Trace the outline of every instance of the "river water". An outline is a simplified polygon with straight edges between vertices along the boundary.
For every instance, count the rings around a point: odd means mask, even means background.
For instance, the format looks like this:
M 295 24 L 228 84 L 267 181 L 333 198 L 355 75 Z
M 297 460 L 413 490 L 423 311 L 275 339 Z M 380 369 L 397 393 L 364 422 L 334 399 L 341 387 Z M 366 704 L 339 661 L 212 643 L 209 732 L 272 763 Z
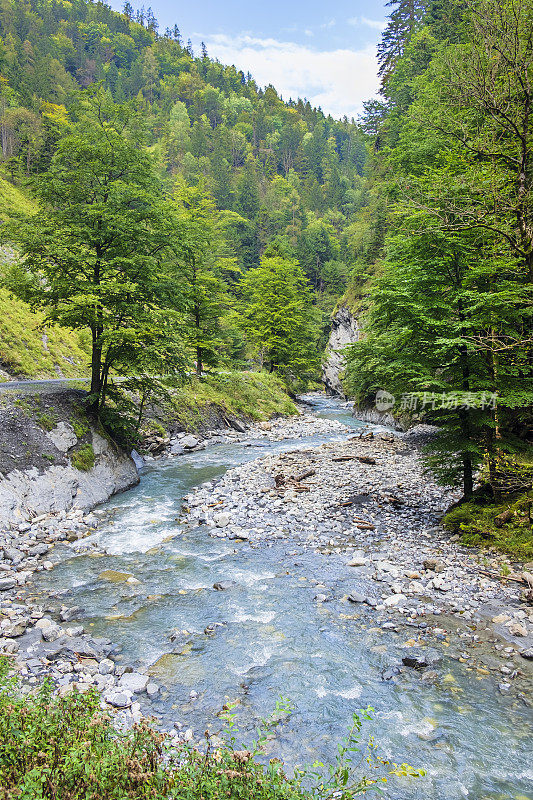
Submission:
M 373 734 L 382 756 L 428 770 L 425 779 L 393 779 L 387 795 L 403 800 L 448 800 L 466 797 L 476 800 L 532 799 L 533 769 L 531 754 L 532 714 L 520 699 L 500 695 L 492 677 L 479 675 L 443 654 L 438 685 L 425 684 L 415 670 L 406 670 L 391 681 L 382 680 L 382 671 L 399 661 L 402 645 L 416 632 L 405 626 L 397 632 L 376 627 L 372 609 L 348 604 L 339 599 L 350 590 L 365 592 L 364 581 L 345 565 L 346 557 L 317 553 L 285 540 L 254 544 L 210 537 L 205 527 L 189 529 L 178 522 L 183 496 L 196 486 L 221 475 L 229 468 L 269 452 L 313 446 L 336 437 L 315 436 L 293 441 L 211 445 L 203 451 L 145 466 L 139 486 L 104 505 L 106 514 L 95 537 L 100 553 L 73 555 L 65 547 L 62 560 L 51 573 L 41 573 L 37 588 L 60 593 L 62 602 L 83 607 L 82 624 L 95 635 L 107 636 L 122 647 L 117 661 L 148 669 L 162 690 L 157 701 L 143 701 L 143 710 L 154 715 L 167 729 L 176 719 L 200 738 L 206 726 L 214 733 L 222 726 L 216 714 L 224 702 L 236 701 L 237 720 L 246 741 L 262 718 L 271 714 L 280 695 L 290 699 L 296 709 L 268 743 L 268 757 L 280 757 L 290 764 L 332 760 L 353 712 L 370 704 L 375 710 L 373 722 L 367 724 L 365 736 Z M 338 419 L 353 428 L 362 426 L 339 401 L 315 400 L 317 415 Z M 318 604 L 313 598 L 325 588 L 338 600 Z M 132 574 L 140 583 L 125 583 L 106 571 Z M 227 591 L 213 591 L 216 581 L 235 581 Z

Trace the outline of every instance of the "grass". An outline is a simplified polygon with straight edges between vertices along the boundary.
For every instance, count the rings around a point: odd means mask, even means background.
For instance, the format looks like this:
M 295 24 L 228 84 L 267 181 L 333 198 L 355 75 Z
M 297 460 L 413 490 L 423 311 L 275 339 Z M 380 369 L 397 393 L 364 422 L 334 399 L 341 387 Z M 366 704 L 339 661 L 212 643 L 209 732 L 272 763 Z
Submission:
M 91 470 L 95 463 L 95 455 L 93 447 L 91 443 L 85 443 L 75 450 L 74 450 L 70 456 L 72 466 L 81 471 L 87 471 Z
M 531 560 L 533 556 L 533 530 L 528 508 L 533 502 L 533 495 L 523 493 L 498 503 L 482 502 L 465 503 L 448 513 L 444 518 L 445 527 L 461 536 L 461 542 L 469 546 L 490 547 L 506 553 L 519 560 Z M 496 518 L 510 508 L 513 512 L 513 517 L 499 528 L 495 523 Z
M 196 430 L 203 424 L 207 410 L 214 407 L 223 413 L 240 418 L 259 421 L 268 419 L 275 414 L 290 415 L 296 413 L 296 408 L 287 394 L 283 382 L 276 376 L 261 372 L 229 372 L 231 373 L 206 376 L 201 379 L 194 378 L 182 387 L 171 390 L 173 407 L 172 413 L 187 430 Z
M 75 690 L 63 697 L 54 694 L 52 682 L 47 681 L 33 694 L 24 696 L 20 691 L 16 677 L 11 677 L 7 658 L 0 659 L 0 800 L 184 800 L 328 800 L 332 797 L 347 800 L 373 790 L 392 774 L 409 780 L 426 774 L 404 764 L 398 766 L 377 756 L 372 741 L 367 745 L 359 743 L 363 720 L 372 719 L 368 711 L 354 715 L 351 729 L 342 743 L 335 763 L 327 771 L 319 764 L 306 770 L 297 770 L 293 778 L 286 777 L 281 762 L 275 757 L 264 767 L 258 759 L 271 731 L 284 720 L 274 715 L 263 723 L 251 750 L 236 748 L 236 733 L 231 714 L 221 737 L 213 738 L 206 731 L 203 749 L 184 744 L 174 747 L 145 721 L 120 734 L 113 726 L 110 716 L 100 709 L 100 697 L 94 688 L 82 695 Z M 361 775 L 362 770 L 372 772 L 372 779 Z
M 20 214 L 26 214 L 31 215 L 36 213 L 38 209 L 37 205 L 26 193 L 23 188 L 15 186 L 0 174 L 0 220 L 7 222 L 14 220 Z

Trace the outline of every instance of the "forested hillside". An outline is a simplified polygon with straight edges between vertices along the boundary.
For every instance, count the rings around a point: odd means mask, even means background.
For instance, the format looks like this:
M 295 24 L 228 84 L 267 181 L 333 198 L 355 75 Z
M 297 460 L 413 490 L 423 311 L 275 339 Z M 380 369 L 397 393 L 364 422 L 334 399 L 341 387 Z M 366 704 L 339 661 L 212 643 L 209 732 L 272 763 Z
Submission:
M 58 142 L 73 122 L 72 107 L 77 91 L 100 83 L 115 104 L 131 103 L 136 109 L 136 134 L 152 156 L 164 192 L 171 193 L 178 187 L 198 187 L 213 198 L 218 212 L 214 220 L 219 236 L 219 251 L 234 263 L 216 277 L 233 298 L 240 275 L 258 265 L 265 251 L 299 261 L 312 287 L 312 339 L 320 352 L 326 341 L 329 316 L 362 249 L 372 248 L 365 174 L 369 152 L 365 136 L 353 120 L 334 120 L 302 99 L 281 99 L 273 86 L 258 88 L 252 76 L 210 59 L 205 49 L 195 55 L 189 42 L 186 46 L 177 27 L 161 32 L 151 10 L 135 12 L 128 2 L 122 15 L 93 0 L 4 0 L 0 6 L 1 138 L 4 170 L 15 183 L 30 180 L 48 170 Z M 235 323 L 235 304 L 226 296 L 219 309 L 225 341 L 225 356 L 243 364 L 255 348 L 243 340 L 247 335 Z
M 371 402 L 380 389 L 384 406 L 438 424 L 441 432 L 431 445 L 429 463 L 445 482 L 460 484 L 466 498 L 472 498 L 479 469 L 485 489 L 498 504 L 513 496 L 516 502 L 504 520 L 482 519 L 473 527 L 480 542 L 511 519 L 530 540 L 527 498 L 519 494 L 532 485 L 531 446 L 533 427 L 532 309 L 533 247 L 533 173 L 532 166 L 533 4 L 506 0 L 394 0 L 388 26 L 379 49 L 382 82 L 381 99 L 368 104 L 365 122 L 373 147 L 371 183 L 384 211 L 385 244 L 368 266 L 374 275 L 364 303 L 362 340 L 351 348 L 346 374 L 346 389 L 363 404 Z M 452 522 L 458 529 L 469 520 L 466 508 Z M 348 296 L 357 294 L 360 281 L 349 287 Z

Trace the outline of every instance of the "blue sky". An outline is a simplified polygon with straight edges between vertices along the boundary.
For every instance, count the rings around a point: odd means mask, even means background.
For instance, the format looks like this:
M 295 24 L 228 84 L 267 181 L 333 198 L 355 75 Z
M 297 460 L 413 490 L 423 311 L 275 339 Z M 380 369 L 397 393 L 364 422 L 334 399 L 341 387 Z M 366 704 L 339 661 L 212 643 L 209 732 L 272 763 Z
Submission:
M 377 88 L 375 49 L 387 14 L 384 2 L 364 2 L 360 0 L 336 0 L 330 3 L 313 0 L 271 0 L 267 3 L 235 0 L 203 0 L 180 2 L 173 0 L 131 0 L 135 8 L 140 5 L 151 6 L 160 24 L 160 31 L 177 23 L 185 40 L 190 37 L 196 50 L 202 40 L 206 43 L 209 54 L 224 63 L 233 63 L 239 68 L 251 72 L 261 86 L 271 82 L 285 98 L 303 96 L 336 117 L 357 115 L 361 110 L 363 101 L 376 94 Z M 121 9 L 124 0 L 111 0 L 112 8 Z

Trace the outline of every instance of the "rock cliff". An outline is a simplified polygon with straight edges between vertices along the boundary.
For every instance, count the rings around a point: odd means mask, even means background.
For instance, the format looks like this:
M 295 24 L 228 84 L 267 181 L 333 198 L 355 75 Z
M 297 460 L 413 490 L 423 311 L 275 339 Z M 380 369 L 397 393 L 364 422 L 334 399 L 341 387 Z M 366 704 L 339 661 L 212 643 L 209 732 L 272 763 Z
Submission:
M 87 510 L 106 500 L 112 495 L 138 483 L 139 477 L 133 460 L 100 429 L 85 416 L 80 400 L 80 394 L 74 391 L 66 391 L 59 394 L 18 397 L 7 394 L 0 395 L 0 526 L 15 525 L 43 514 L 74 509 Z
M 343 396 L 343 390 L 341 378 L 345 363 L 345 356 L 342 351 L 349 345 L 357 341 L 359 337 L 358 322 L 347 307 L 341 306 L 332 318 L 332 328 L 326 351 L 326 357 L 322 370 L 322 379 L 328 393 Z

